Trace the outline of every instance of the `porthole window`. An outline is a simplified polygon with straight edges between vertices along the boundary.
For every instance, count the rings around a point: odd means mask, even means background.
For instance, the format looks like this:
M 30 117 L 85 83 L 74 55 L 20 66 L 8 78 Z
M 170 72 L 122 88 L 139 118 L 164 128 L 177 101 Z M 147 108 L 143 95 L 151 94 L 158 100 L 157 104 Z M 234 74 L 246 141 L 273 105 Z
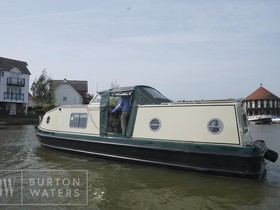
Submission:
M 50 116 L 48 116 L 46 120 L 47 125 L 50 121 Z
M 224 126 L 222 121 L 220 119 L 214 118 L 215 119 L 211 119 L 208 123 L 207 128 L 208 126 L 208 131 L 212 134 L 217 135 L 215 134 L 220 134 L 223 130 Z
M 149 125 L 151 130 L 154 132 L 158 131 L 160 129 L 161 125 L 161 123 L 159 119 L 153 119 L 151 120 Z

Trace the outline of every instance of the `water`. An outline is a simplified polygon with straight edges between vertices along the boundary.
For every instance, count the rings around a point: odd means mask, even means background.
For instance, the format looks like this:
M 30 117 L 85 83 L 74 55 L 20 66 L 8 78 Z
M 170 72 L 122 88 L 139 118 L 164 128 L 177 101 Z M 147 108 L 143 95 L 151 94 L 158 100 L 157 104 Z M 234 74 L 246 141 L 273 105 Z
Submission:
M 41 176 L 35 172 L 41 170 L 64 170 L 59 172 L 63 176 L 77 176 L 70 172 L 66 174 L 62 171 L 69 170 L 88 170 L 88 204 L 83 206 L 67 205 L 59 205 L 55 206 L 45 205 L 0 205 L 0 209 L 54 209 L 115 209 L 113 210 L 137 209 L 141 210 L 146 209 L 219 209 L 280 209 L 280 163 L 279 159 L 276 163 L 268 163 L 266 176 L 261 180 L 251 180 L 203 174 L 193 172 L 150 166 L 98 159 L 98 158 L 51 150 L 41 147 L 34 133 L 34 126 L 6 126 L 6 128 L 0 130 L 0 145 L 1 149 L 0 158 L 0 170 L 23 170 L 31 176 Z M 266 140 L 267 146 L 280 154 L 280 125 L 251 125 L 251 133 L 253 138 Z M 5 202 L 13 203 L 19 200 L 21 195 L 28 197 L 28 192 L 25 188 L 22 194 L 15 192 L 12 198 Z M 60 202 L 67 202 L 71 204 L 75 202 L 74 198 L 60 198 Z M 19 171 L 2 172 L 2 176 L 19 173 Z M 56 203 L 58 198 L 55 194 L 54 198 L 48 198 L 50 203 Z M 43 171 L 44 175 L 55 176 L 52 172 Z M 44 198 L 38 200 L 44 203 Z M 2 186 L 2 197 L 4 191 Z

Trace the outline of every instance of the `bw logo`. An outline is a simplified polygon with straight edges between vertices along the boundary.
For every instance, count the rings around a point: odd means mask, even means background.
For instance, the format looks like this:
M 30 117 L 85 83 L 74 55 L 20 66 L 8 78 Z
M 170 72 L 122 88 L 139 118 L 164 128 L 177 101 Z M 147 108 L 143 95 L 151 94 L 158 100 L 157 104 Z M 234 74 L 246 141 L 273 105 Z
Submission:
M 21 181 L 21 172 L 16 170 L 14 171 L 3 170 L 1 171 L 0 169 L 0 207 L 1 209 L 1 205 L 11 205 L 16 204 L 16 205 L 20 204 L 21 200 L 21 186 L 22 188 Z
M 0 197 L 12 197 L 13 195 L 15 184 L 15 180 L 17 179 L 13 178 L 0 178 Z

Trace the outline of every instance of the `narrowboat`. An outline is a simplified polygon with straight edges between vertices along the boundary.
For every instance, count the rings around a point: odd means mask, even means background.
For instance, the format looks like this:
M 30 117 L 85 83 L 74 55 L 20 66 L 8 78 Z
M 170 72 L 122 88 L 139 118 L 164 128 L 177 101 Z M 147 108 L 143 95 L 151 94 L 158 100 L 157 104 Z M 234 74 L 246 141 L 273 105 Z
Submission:
M 250 178 L 261 178 L 265 171 L 265 166 L 268 161 L 275 162 L 278 157 L 277 153 L 267 148 L 266 143 L 262 140 L 253 140 L 250 135 L 247 115 L 241 102 L 232 100 L 208 100 L 181 102 L 173 102 L 167 98 L 154 88 L 143 85 L 113 88 L 98 92 L 88 105 L 66 105 L 57 107 L 45 113 L 36 129 L 36 134 L 42 146 L 62 150 L 87 154 L 105 158 L 110 158 L 141 163 L 158 165 L 202 172 Z M 112 111 L 122 97 L 129 97 L 130 112 L 126 126 L 126 130 L 122 133 L 120 113 Z

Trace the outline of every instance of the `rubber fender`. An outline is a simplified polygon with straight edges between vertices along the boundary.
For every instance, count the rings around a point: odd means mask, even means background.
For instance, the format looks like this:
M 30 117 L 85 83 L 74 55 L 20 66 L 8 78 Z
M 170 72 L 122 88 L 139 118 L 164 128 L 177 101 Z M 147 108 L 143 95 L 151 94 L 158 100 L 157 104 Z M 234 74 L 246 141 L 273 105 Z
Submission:
M 276 162 L 276 161 L 278 158 L 278 153 L 272 150 L 268 149 L 267 150 L 264 155 L 264 158 L 272 162 Z

